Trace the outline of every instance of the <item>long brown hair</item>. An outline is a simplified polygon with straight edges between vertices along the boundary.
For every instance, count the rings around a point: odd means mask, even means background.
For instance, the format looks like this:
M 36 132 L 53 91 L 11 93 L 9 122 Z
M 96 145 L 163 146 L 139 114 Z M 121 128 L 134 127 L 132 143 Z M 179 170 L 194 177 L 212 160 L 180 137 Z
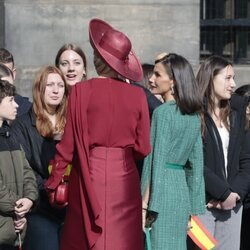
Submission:
M 206 59 L 201 65 L 196 77 L 200 92 L 203 97 L 204 105 L 204 111 L 207 110 L 209 114 L 212 114 L 215 110 L 215 105 L 213 97 L 215 92 L 213 83 L 215 76 L 219 74 L 222 70 L 228 66 L 232 66 L 233 65 L 229 61 L 222 57 L 215 55 Z M 228 130 L 229 130 L 229 123 L 228 119 L 230 112 L 230 105 L 229 100 L 221 100 L 220 105 L 220 114 L 219 114 L 223 123 Z M 203 120 L 203 128 L 205 128 L 204 118 Z
M 41 70 L 36 77 L 34 82 L 32 91 L 33 95 L 33 110 L 36 116 L 36 127 L 38 131 L 41 135 L 45 137 L 52 138 L 55 133 L 63 133 L 66 120 L 66 116 L 67 102 L 69 91 L 64 77 L 60 70 L 54 66 L 47 66 Z M 44 101 L 44 95 L 48 77 L 47 76 L 52 73 L 58 74 L 63 79 L 65 90 L 63 98 L 61 102 L 58 106 L 56 110 L 56 125 L 54 129 L 51 122 L 45 112 L 49 113 L 49 108 Z

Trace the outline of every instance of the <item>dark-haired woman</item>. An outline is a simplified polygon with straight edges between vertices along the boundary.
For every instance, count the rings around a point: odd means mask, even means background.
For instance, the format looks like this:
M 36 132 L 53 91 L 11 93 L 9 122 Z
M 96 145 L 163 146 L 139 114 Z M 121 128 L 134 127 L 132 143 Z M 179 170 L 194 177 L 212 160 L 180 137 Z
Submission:
M 164 100 L 165 103 L 156 109 L 153 114 L 151 132 L 151 139 L 152 151 L 145 160 L 142 174 L 143 218 L 143 223 L 148 209 L 158 213 L 158 217 L 152 227 L 151 233 L 152 249 L 163 250 L 181 250 L 186 249 L 186 240 L 189 216 L 203 213 L 205 209 L 205 199 L 203 173 L 203 158 L 201 134 L 201 123 L 199 113 L 202 107 L 202 103 L 198 93 L 197 86 L 191 65 L 186 59 L 179 55 L 171 53 L 155 61 L 154 73 L 150 80 L 151 90 L 154 94 L 160 94 Z

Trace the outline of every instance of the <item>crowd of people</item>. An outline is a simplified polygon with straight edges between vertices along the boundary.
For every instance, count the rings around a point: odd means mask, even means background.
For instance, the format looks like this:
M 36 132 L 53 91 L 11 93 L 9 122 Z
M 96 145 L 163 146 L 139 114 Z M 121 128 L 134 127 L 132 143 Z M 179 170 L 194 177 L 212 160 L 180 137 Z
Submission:
M 72 43 L 63 45 L 57 52 L 54 65 L 47 65 L 38 72 L 34 80 L 32 92 L 32 102 L 16 93 L 15 83 L 16 71 L 13 55 L 4 48 L 0 49 L 0 250 L 13 250 L 17 248 L 25 250 L 192 250 L 199 248 L 187 237 L 192 215 L 196 215 L 205 228 L 217 241 L 216 250 L 249 250 L 250 186 L 250 107 L 249 102 L 250 84 L 236 89 L 234 67 L 227 59 L 217 55 L 212 56 L 202 62 L 196 76 L 189 61 L 181 55 L 174 53 L 159 53 L 153 64 L 142 64 L 134 52 L 129 37 L 101 19 L 92 19 L 89 24 L 89 38 L 93 51 L 93 60 L 97 77 L 87 78 L 87 59 L 83 49 Z M 67 202 L 60 208 L 53 201 L 67 171 L 68 175 L 67 184 Z

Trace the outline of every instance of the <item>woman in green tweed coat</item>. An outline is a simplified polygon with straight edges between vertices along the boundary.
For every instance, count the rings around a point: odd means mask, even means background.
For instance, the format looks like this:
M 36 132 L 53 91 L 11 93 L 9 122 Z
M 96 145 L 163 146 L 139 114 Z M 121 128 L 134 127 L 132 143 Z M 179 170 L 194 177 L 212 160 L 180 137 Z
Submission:
M 145 218 L 147 210 L 158 212 L 158 218 L 154 223 L 150 232 L 151 236 L 152 250 L 182 250 L 186 249 L 186 240 L 189 216 L 205 213 L 205 198 L 203 172 L 203 155 L 201 135 L 201 124 L 199 114 L 202 104 L 201 98 L 197 90 L 197 86 L 191 66 L 187 60 L 181 56 L 176 54 L 168 54 L 155 62 L 154 73 L 150 80 L 152 92 L 161 95 L 165 102 L 154 111 L 152 120 L 151 137 L 152 151 L 145 160 L 142 174 L 143 220 L 145 226 Z

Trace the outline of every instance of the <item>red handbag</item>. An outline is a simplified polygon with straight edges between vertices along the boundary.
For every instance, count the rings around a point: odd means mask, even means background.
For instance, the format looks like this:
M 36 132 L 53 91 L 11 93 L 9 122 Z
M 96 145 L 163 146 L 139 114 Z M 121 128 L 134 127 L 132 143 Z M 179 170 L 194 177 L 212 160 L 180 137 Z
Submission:
M 63 176 L 62 180 L 56 188 L 57 189 L 49 191 L 49 201 L 51 205 L 52 206 L 58 208 L 63 208 L 67 206 L 68 204 L 68 176 Z
M 61 181 L 55 190 L 46 190 L 48 191 L 49 201 L 51 205 L 52 206 L 58 208 L 63 208 L 67 206 L 68 204 L 68 191 L 69 185 L 68 187 L 69 181 L 69 177 L 71 170 L 72 166 L 69 164 L 63 176 Z M 48 168 L 49 172 L 50 174 L 52 170 L 52 164 L 50 164 Z M 52 163 L 52 161 L 50 162 Z

